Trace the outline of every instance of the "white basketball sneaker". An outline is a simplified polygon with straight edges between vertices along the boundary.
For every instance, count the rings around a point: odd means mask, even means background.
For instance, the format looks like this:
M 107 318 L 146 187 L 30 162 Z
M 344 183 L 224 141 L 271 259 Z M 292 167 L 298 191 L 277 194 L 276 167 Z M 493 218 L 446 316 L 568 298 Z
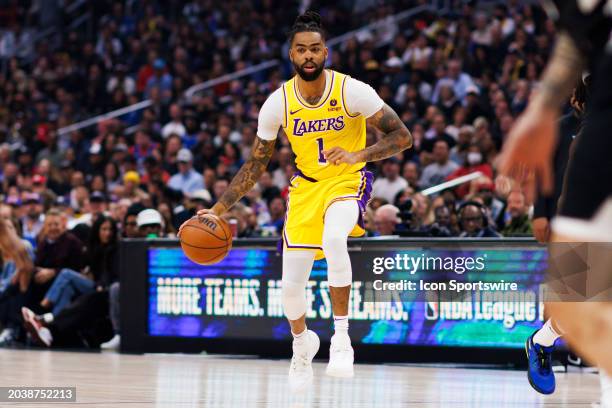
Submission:
M 304 339 L 294 339 L 293 344 L 293 355 L 290 366 L 289 373 L 289 384 L 291 391 L 295 392 L 303 390 L 310 385 L 313 377 L 312 361 L 319 349 L 320 343 L 319 338 L 315 332 L 308 330 Z
M 337 377 L 348 378 L 353 377 L 354 373 L 353 365 L 354 361 L 354 352 L 351 343 L 350 338 L 347 333 L 336 333 L 331 337 L 330 354 L 330 359 L 325 373 L 330 376 Z

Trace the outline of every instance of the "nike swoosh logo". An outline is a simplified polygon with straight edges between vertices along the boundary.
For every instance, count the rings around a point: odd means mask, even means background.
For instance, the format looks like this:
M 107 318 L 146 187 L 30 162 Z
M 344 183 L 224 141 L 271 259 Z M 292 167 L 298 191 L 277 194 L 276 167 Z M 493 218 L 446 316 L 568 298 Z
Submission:
M 304 109 L 305 108 L 301 108 L 295 111 L 290 111 L 290 115 L 292 115 Z

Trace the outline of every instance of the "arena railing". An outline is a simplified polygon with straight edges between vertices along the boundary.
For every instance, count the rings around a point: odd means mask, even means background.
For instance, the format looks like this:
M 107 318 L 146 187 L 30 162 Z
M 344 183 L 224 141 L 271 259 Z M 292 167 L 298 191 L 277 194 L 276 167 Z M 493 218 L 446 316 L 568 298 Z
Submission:
M 202 83 L 194 85 L 185 91 L 183 98 L 190 100 L 196 94 L 211 88 L 219 84 L 224 83 L 265 70 L 278 66 L 282 61 L 274 59 L 241 70 L 208 80 Z M 149 98 L 140 102 L 87 119 L 58 129 L 58 134 L 60 138 L 66 137 L 72 132 L 95 125 L 102 121 L 119 117 L 136 111 L 143 110 L 152 105 L 152 101 Z M 328 40 L 328 47 L 333 47 L 346 42 L 350 39 L 356 36 L 360 32 L 382 28 L 390 23 L 389 19 L 385 18 L 368 24 L 334 38 Z M 392 16 L 393 22 L 398 23 L 422 12 L 434 10 L 434 0 L 429 4 L 424 4 L 396 14 Z

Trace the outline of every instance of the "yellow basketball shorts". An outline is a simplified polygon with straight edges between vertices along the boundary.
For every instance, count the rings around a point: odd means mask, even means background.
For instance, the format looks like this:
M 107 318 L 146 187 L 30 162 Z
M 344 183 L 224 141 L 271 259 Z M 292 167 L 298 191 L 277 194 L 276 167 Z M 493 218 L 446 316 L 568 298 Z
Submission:
M 366 207 L 371 195 L 373 176 L 371 172 L 363 170 L 357 172 L 341 175 L 318 181 L 307 177 L 299 172 L 291 178 L 283 233 L 283 250 L 316 250 L 315 260 L 324 258 L 322 247 L 322 241 L 325 213 L 327 209 L 333 202 L 345 200 L 356 200 L 360 209 L 358 221 L 350 235 L 354 237 L 365 235 L 364 218 Z

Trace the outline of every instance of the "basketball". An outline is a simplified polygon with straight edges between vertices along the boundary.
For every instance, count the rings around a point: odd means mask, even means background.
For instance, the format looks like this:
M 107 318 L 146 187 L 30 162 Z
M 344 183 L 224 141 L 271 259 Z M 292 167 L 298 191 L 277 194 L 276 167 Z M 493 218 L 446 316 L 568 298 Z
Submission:
M 190 260 L 201 265 L 209 265 L 217 263 L 225 258 L 232 246 L 232 236 L 231 231 L 227 222 L 215 215 L 208 214 L 200 218 L 194 216 L 183 226 L 179 235 L 180 243 L 183 251 Z

